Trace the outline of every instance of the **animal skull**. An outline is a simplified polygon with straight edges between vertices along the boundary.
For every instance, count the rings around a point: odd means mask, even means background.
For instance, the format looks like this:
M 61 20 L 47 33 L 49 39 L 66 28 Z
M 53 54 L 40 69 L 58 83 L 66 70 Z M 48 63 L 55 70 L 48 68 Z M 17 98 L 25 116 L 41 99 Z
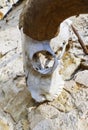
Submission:
M 69 25 L 71 24 L 71 22 L 70 20 L 65 20 L 61 25 L 61 30 L 62 30 L 60 34 L 56 37 L 50 40 L 46 41 L 38 41 L 33 39 L 29 37 L 25 34 L 24 34 L 22 29 L 21 31 L 23 47 L 23 51 L 24 67 L 26 77 L 26 81 L 28 86 L 29 91 L 30 91 L 33 98 L 38 102 L 42 102 L 46 100 L 51 101 L 58 97 L 59 94 L 61 93 L 64 86 L 64 80 L 63 80 L 61 75 L 59 72 L 62 66 L 61 63 L 61 59 L 63 55 L 64 54 L 68 39 L 69 39 Z M 65 44 L 61 44 L 67 39 L 63 39 L 63 30 L 64 32 L 65 30 L 68 36 L 67 40 Z M 62 50 L 59 56 L 59 57 L 55 55 L 55 50 L 56 52 L 61 46 L 62 48 Z M 55 41 L 56 43 L 58 42 L 57 50 L 56 50 L 55 45 Z M 59 43 L 59 39 L 61 42 L 61 43 Z M 61 41 L 61 37 L 63 40 Z
M 19 23 L 19 27 L 21 30 L 23 47 L 23 51 L 24 69 L 28 88 L 31 93 L 32 97 L 38 102 L 42 102 L 46 100 L 52 101 L 53 100 L 60 94 L 64 86 L 64 80 L 63 80 L 61 75 L 59 72 L 61 68 L 63 66 L 61 63 L 64 52 L 70 36 L 69 32 L 69 28 L 71 24 L 71 21 L 67 20 L 62 23 L 59 30 L 58 27 L 62 21 L 69 17 L 77 14 L 78 15 L 81 13 L 87 13 L 88 11 L 88 0 L 84 0 L 82 3 L 82 0 L 76 0 L 72 1 L 68 0 L 27 0 L 23 10 L 21 14 Z M 54 53 L 58 51 L 59 56 L 56 56 Z M 58 31 L 59 35 L 56 35 Z M 59 49 L 62 48 L 61 50 Z

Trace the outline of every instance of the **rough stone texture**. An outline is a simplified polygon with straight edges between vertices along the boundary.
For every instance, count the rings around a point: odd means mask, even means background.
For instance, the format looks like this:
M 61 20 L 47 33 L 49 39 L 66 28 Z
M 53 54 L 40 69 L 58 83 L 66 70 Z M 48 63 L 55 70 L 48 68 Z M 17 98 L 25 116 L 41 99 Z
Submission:
M 21 42 L 20 33 L 17 26 L 20 12 L 23 5 L 21 4 L 20 6 L 15 8 L 3 21 L 0 21 L 0 130 L 88 130 L 88 84 L 86 78 L 87 80 L 88 74 L 88 61 L 88 56 L 84 54 L 82 49 L 77 40 L 77 36 L 76 38 L 72 31 L 71 34 L 72 39 L 69 43 L 67 47 L 66 52 L 63 58 L 64 59 L 66 59 L 64 58 L 70 56 L 70 54 L 77 58 L 86 64 L 86 66 L 81 64 L 76 71 L 76 75 L 72 77 L 72 79 L 65 82 L 65 86 L 62 92 L 58 98 L 52 102 L 47 102 L 40 104 L 37 103 L 33 101 L 29 92 L 26 87 L 23 69 Z M 84 40 L 86 45 L 88 46 L 88 15 L 82 15 L 75 19 L 74 17 L 74 23 L 77 28 L 80 32 L 81 35 Z M 70 62 L 70 59 L 66 58 L 69 60 L 68 64 L 76 64 L 76 62 Z M 80 81 L 81 77 L 85 74 L 85 78 Z M 65 74 L 64 73 L 64 66 L 61 73 Z M 69 74 L 66 78 L 66 80 L 69 79 Z M 84 74 L 83 75 L 80 76 L 80 74 Z
M 4 18 L 12 8 L 14 4 L 15 4 L 20 0 L 0 0 L 0 20 Z
M 87 78 L 88 74 L 88 70 L 83 71 L 78 73 L 77 74 L 75 78 L 75 81 L 80 84 L 86 86 L 84 87 L 88 87 L 88 76 Z
M 33 122 L 30 125 L 30 129 L 33 130 L 42 130 L 40 129 L 47 130 L 57 130 L 61 129 L 66 130 L 66 129 L 71 130 L 77 130 L 78 119 L 77 115 L 77 111 L 75 110 L 73 110 L 67 113 L 60 112 L 57 107 L 56 109 L 53 105 L 52 107 L 52 103 L 50 104 L 45 104 L 41 105 L 36 109 L 30 112 L 32 113 L 29 113 L 29 122 Z

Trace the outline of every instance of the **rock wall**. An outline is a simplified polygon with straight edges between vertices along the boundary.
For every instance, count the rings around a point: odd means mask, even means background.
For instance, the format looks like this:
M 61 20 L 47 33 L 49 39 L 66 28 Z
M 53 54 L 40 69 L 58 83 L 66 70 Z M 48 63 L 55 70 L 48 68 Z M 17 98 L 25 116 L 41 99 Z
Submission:
M 25 80 L 23 69 L 22 52 L 21 43 L 20 32 L 18 28 L 18 23 L 19 15 L 23 6 L 23 4 L 21 4 L 21 5 L 17 7 L 2 21 L 0 21 L 0 130 L 88 130 L 88 75 L 88 55 L 85 55 L 79 43 L 77 38 L 71 30 L 71 38 L 69 41 L 66 51 L 62 60 L 64 67 L 61 72 L 65 81 L 65 86 L 62 92 L 58 98 L 52 102 L 45 102 L 41 104 L 36 103 L 31 97 L 26 85 Z M 80 16 L 76 18 L 72 18 L 77 29 L 79 30 L 80 34 L 85 42 L 85 43 L 88 48 L 88 15 L 80 15 Z M 72 79 L 69 79 L 70 75 L 75 71 L 75 75 L 73 74 L 71 78 Z
M 0 0 L 0 20 L 3 19 L 12 8 L 14 4 L 15 4 L 20 0 Z

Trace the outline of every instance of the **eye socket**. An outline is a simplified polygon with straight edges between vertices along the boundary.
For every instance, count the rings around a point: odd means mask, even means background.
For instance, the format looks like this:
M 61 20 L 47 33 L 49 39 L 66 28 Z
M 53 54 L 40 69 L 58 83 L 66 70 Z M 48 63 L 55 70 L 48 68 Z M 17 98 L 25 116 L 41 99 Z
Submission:
M 44 69 L 52 67 L 54 63 L 54 58 L 49 52 L 45 51 L 41 51 L 36 53 L 33 55 L 33 64 L 37 66 L 37 69 Z
M 56 60 L 54 56 L 49 52 L 44 50 L 45 51 L 40 51 L 34 54 L 32 59 L 32 63 L 34 70 L 35 70 L 40 73 L 43 74 L 49 74 L 53 71 L 52 70 L 56 68 Z

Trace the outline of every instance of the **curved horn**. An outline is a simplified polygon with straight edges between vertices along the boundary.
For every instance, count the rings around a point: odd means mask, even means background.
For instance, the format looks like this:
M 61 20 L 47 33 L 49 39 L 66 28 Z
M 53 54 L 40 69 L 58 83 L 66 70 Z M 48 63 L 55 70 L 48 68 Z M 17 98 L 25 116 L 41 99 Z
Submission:
M 68 0 L 28 0 L 21 15 L 20 21 L 22 22 L 23 30 L 24 33 L 32 38 L 36 40 L 48 40 L 54 37 L 55 37 L 56 34 L 58 29 L 59 24 L 65 19 L 71 16 L 80 14 L 81 13 L 88 13 L 88 0 L 72 0 L 74 1 Z

